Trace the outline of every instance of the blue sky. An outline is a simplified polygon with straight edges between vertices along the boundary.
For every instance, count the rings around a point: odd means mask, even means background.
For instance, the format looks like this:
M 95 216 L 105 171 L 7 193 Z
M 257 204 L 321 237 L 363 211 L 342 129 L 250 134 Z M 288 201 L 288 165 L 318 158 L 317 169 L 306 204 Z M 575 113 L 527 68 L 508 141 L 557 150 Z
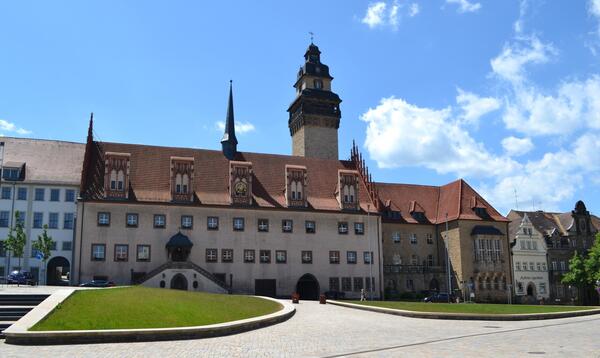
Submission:
M 506 1 L 449 0 L 411 1 L 322 1 L 200 2 L 194 1 L 0 2 L 0 134 L 79 141 L 85 140 L 89 112 L 95 112 L 95 131 L 99 140 L 218 149 L 221 135 L 219 123 L 225 118 L 229 78 L 234 80 L 234 98 L 240 150 L 288 154 L 291 150 L 286 108 L 294 97 L 293 83 L 312 31 L 334 78 L 333 89 L 342 97 L 342 120 L 339 133 L 341 158 L 348 158 L 352 138 L 357 140 L 377 181 L 441 185 L 462 176 L 504 213 L 518 205 L 519 209 L 571 210 L 576 200 L 583 199 L 591 211 L 600 213 L 600 0 Z

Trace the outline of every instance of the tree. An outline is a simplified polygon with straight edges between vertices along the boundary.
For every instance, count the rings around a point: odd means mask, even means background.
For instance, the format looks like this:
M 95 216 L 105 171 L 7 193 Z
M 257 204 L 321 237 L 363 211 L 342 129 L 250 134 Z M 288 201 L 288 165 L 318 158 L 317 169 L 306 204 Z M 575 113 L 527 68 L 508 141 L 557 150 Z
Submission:
M 5 243 L 6 247 L 14 256 L 18 257 L 19 262 L 18 266 L 21 267 L 21 259 L 23 256 L 26 243 L 26 235 L 23 227 L 23 223 L 20 219 L 20 213 L 15 211 L 15 225 L 9 229 L 9 233 L 7 239 Z
M 588 255 L 584 262 L 584 267 L 586 272 L 587 280 L 587 284 L 595 284 L 600 278 L 600 232 L 596 236 L 595 241 L 591 249 L 589 250 Z
M 43 268 L 45 268 L 47 260 L 51 257 L 51 250 L 54 244 L 53 238 L 47 234 L 48 225 L 44 225 L 42 234 L 38 235 L 38 239 L 34 242 L 32 244 L 33 249 L 37 250 L 41 255 L 41 259 L 43 263 Z
M 561 282 L 578 286 L 584 285 L 587 281 L 587 276 L 584 264 L 583 256 L 579 254 L 575 250 L 574 256 L 570 259 L 569 264 L 569 271 L 562 276 Z

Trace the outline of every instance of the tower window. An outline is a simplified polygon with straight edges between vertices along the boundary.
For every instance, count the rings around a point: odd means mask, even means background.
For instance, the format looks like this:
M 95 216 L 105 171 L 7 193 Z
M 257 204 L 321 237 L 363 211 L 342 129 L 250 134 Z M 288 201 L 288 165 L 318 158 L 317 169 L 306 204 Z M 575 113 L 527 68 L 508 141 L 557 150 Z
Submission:
M 317 89 L 321 89 L 323 88 L 323 84 L 322 80 L 314 80 L 314 88 Z

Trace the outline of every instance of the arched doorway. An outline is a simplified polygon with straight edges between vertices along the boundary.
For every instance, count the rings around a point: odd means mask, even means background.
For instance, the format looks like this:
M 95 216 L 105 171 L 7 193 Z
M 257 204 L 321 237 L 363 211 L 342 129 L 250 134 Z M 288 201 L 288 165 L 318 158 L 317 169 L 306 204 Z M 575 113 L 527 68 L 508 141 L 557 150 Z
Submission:
M 300 295 L 300 299 L 305 300 L 318 300 L 320 291 L 318 280 L 311 274 L 304 274 L 298 281 L 296 287 L 296 292 Z
M 170 286 L 171 289 L 186 290 L 188 290 L 188 282 L 184 275 L 180 273 L 178 273 L 172 278 Z
M 439 283 L 437 279 L 435 278 L 433 278 L 429 283 L 429 290 L 431 291 L 435 291 L 435 292 L 439 291 Z
M 536 289 L 534 284 L 530 282 L 527 286 L 527 296 L 531 296 L 535 297 L 536 295 Z
M 61 256 L 57 256 L 49 260 L 47 264 L 46 281 L 46 285 L 69 285 L 70 267 L 69 261 L 65 258 Z

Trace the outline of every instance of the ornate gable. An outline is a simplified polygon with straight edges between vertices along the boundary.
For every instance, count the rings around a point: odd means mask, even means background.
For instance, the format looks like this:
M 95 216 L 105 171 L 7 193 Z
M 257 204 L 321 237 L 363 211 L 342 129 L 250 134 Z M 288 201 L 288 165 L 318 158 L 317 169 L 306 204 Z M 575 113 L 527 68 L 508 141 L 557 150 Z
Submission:
M 338 200 L 340 204 L 340 208 L 343 210 L 359 210 L 358 191 L 358 174 L 356 171 L 348 170 L 338 170 Z
M 105 152 L 105 174 L 104 187 L 105 197 L 107 198 L 128 199 L 129 189 L 130 159 L 130 153 Z
M 252 205 L 252 179 L 253 175 L 252 170 L 252 162 L 230 161 L 230 179 L 229 188 L 231 203 L 235 205 Z
M 285 166 L 286 184 L 285 192 L 286 200 L 287 207 L 306 207 L 308 194 L 307 170 L 305 166 L 287 165 Z
M 170 172 L 171 170 L 170 183 L 172 201 L 185 202 L 189 202 L 193 201 L 194 161 L 194 157 L 171 157 Z

